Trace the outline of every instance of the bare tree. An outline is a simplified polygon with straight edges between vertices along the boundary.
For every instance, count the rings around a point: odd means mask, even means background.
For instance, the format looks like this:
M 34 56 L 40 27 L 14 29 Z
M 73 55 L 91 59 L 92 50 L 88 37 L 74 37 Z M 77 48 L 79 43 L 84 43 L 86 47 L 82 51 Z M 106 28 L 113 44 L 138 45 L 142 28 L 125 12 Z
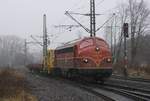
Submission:
M 122 27 L 125 22 L 128 22 L 129 17 L 128 19 L 129 15 L 128 17 L 128 8 L 127 4 L 120 4 L 118 7 L 117 17 L 118 21 L 117 20 L 117 25 L 120 26 L 119 30 L 120 30 L 118 34 L 118 44 L 116 48 L 118 48 L 115 50 L 117 50 L 116 54 L 115 58 L 116 56 L 116 62 L 114 63 L 118 62 L 119 58 L 120 60 L 120 56 L 122 49 L 123 39 L 123 35 L 124 35 Z
M 149 20 L 150 11 L 146 5 L 146 4 L 143 0 L 139 0 L 141 1 L 139 2 L 136 0 L 129 0 L 129 14 L 130 22 L 131 28 L 130 26 L 131 34 L 131 65 L 134 65 L 135 61 L 134 62 L 137 52 L 137 47 L 139 44 L 139 40 L 140 36 L 144 34 L 144 32 L 148 29 L 149 23 L 146 22 Z
M 128 50 L 130 50 L 130 64 L 133 66 L 135 63 L 135 58 L 137 54 L 138 48 L 136 47 L 139 47 L 140 43 L 140 39 L 141 39 L 140 37 L 146 33 L 149 28 L 150 23 L 149 22 L 150 11 L 147 6 L 145 1 L 143 0 L 128 0 L 128 3 L 124 3 L 119 5 L 119 9 L 117 10 L 119 10 L 118 15 L 120 19 L 119 20 L 121 26 L 124 24 L 122 23 L 128 22 L 130 24 L 129 29 L 130 31 L 129 35 L 131 39 L 130 44 L 131 44 Z M 123 34 L 122 27 L 120 32 L 121 32 L 119 40 L 118 51 L 118 55 L 117 55 L 119 58 L 119 54 L 121 49 L 121 45 L 123 41 L 122 42 L 123 38 Z
M 1 36 L 0 49 L 0 65 L 3 66 L 13 66 L 18 64 L 22 64 L 24 59 L 24 47 L 23 43 L 24 44 L 22 39 L 16 36 L 10 35 L 12 36 Z

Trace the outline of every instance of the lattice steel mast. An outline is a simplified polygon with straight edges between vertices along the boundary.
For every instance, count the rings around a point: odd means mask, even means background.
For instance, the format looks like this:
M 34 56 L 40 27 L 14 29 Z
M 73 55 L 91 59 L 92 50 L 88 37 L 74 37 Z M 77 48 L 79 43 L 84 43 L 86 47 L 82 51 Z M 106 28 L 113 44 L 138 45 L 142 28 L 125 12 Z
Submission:
M 95 0 L 90 0 L 90 36 L 92 37 L 96 36 L 96 23 L 95 10 Z
M 47 33 L 46 20 L 46 14 L 44 14 L 43 17 L 43 69 L 45 70 L 47 67 Z

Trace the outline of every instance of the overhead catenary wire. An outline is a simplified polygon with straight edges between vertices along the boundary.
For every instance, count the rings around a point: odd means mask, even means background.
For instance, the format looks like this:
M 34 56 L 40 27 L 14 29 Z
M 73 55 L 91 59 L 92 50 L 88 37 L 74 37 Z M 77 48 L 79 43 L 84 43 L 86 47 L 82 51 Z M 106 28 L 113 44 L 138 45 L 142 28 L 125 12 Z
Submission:
M 85 8 L 86 6 L 84 5 L 85 4 L 85 1 L 84 0 L 78 0 L 78 2 L 76 4 L 74 4 L 74 6 L 71 8 L 70 9 L 67 9 L 68 11 L 77 11 L 77 10 L 81 10 L 82 9 L 83 10 L 83 8 Z M 65 18 L 65 20 L 64 20 L 64 16 L 59 23 L 64 23 L 64 21 L 67 22 L 69 20 L 68 18 L 67 19 Z M 79 5 L 80 3 L 81 5 Z M 83 3 L 82 2 L 83 2 Z M 78 5 L 79 5 L 79 6 Z
M 96 32 L 99 31 L 103 26 L 104 28 L 104 25 L 110 21 L 115 15 L 115 13 L 113 13 L 113 15 L 106 21 L 102 24 L 103 25 L 99 27 L 96 31 Z
M 78 0 L 79 1 L 74 4 L 74 6 L 72 8 L 68 9 L 69 11 L 76 11 L 80 9 L 83 9 L 85 7 L 85 0 Z M 82 4 L 80 5 L 80 4 Z M 77 0 L 76 0 L 77 1 Z M 83 3 L 82 3 L 83 2 Z
M 84 5 L 82 3 L 79 3 L 80 2 L 82 2 L 82 0 L 77 0 L 79 1 L 72 7 L 78 7 L 75 9 L 78 10 L 83 10 L 84 7 L 85 7 L 87 12 L 91 11 L 89 10 L 91 9 L 87 9 L 87 7 L 86 9 L 87 5 L 85 5 L 86 4 L 84 0 Z M 80 23 L 84 23 L 88 24 L 86 21 L 85 17 L 83 16 L 79 17 L 81 18 L 77 18 L 80 19 Z M 96 6 L 97 6 L 103 3 L 105 0 L 100 0 L 102 1 L 97 1 Z M 73 8 L 69 9 L 69 11 L 75 11 L 71 9 Z M 88 16 L 88 13 L 84 14 L 82 14 Z M 97 31 L 101 29 L 100 27 L 98 30 L 97 28 Z M 79 7 L 76 6 L 79 5 L 81 6 L 81 7 L 77 6 Z M 105 24 L 101 26 L 102 28 Z M 66 23 L 68 20 L 65 20 Z M 102 14 L 100 15 L 104 15 L 106 14 Z M 79 13 L 75 13 L 78 14 L 79 16 Z M 62 33 L 61 31 L 59 34 Z M 64 30 L 63 34 L 65 32 Z M 80 5 L 81 4 L 82 4 L 82 6 Z M 82 15 L 81 13 L 80 15 Z M 88 0 L 88 1 L 89 1 L 90 0 Z M 85 12 L 85 11 L 84 10 L 84 12 Z M 82 21 L 81 22 L 81 20 L 82 20 Z M 57 37 L 58 37 L 58 36 L 57 35 Z
M 35 42 L 41 46 L 42 46 L 44 45 L 31 35 L 31 37 Z
M 89 29 L 84 26 L 78 21 L 73 17 L 72 17 L 68 11 L 67 10 L 65 14 L 68 16 L 78 24 L 84 29 L 88 32 L 90 32 Z
M 100 2 L 95 5 L 97 6 L 103 3 L 105 0 L 101 0 Z
M 75 7 L 77 7 L 76 9 L 76 11 L 77 9 L 82 9 L 83 8 L 83 4 L 85 4 L 85 1 L 84 0 L 82 0 L 83 3 L 81 3 L 81 0 L 78 0 L 78 2 L 74 5 L 73 8 L 70 9 L 68 10 L 75 11 L 73 10 Z M 58 35 L 56 35 L 55 39 L 58 37 L 59 37 L 59 35 L 65 33 L 67 31 L 59 32 L 57 33 Z M 63 24 L 64 24 L 69 21 L 69 19 L 64 19 L 64 18 L 62 18 Z M 79 4 L 82 4 L 82 5 L 80 5 L 81 7 L 78 7 Z M 83 19 L 83 17 L 80 17 L 80 19 Z M 84 1 L 84 2 L 83 1 Z M 85 6 L 84 6 L 85 7 Z M 65 22 L 64 21 L 65 21 Z M 56 33 L 55 33 L 56 34 Z

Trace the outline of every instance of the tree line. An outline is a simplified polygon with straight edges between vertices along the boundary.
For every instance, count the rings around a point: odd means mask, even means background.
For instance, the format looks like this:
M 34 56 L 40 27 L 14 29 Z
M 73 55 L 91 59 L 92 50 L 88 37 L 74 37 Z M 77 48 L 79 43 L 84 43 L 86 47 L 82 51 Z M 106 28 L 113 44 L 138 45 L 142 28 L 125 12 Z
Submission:
M 11 67 L 16 66 L 25 65 L 25 62 L 29 63 L 33 62 L 34 58 L 32 54 L 28 52 L 27 57 L 26 59 L 25 50 L 25 44 L 24 39 L 21 38 L 14 35 L 2 35 L 4 36 L 0 36 L 0 67 Z
M 149 59 L 150 53 L 150 42 L 149 44 L 150 38 L 150 9 L 148 6 L 146 1 L 142 0 L 127 0 L 127 1 L 123 3 L 118 5 L 117 8 L 116 18 L 114 19 L 117 19 L 115 23 L 115 28 L 117 24 L 117 26 L 121 26 L 118 29 L 117 37 L 117 41 L 115 40 L 118 43 L 114 44 L 113 45 L 114 51 L 112 52 L 113 54 L 115 64 L 120 62 L 120 61 L 124 59 L 123 57 L 124 55 L 124 38 L 123 27 L 122 27 L 124 23 L 128 23 L 129 25 L 129 37 L 127 38 L 127 42 L 128 60 L 128 65 L 132 66 L 139 65 L 146 65 L 150 64 L 150 57 Z M 113 38 L 113 35 L 112 36 Z

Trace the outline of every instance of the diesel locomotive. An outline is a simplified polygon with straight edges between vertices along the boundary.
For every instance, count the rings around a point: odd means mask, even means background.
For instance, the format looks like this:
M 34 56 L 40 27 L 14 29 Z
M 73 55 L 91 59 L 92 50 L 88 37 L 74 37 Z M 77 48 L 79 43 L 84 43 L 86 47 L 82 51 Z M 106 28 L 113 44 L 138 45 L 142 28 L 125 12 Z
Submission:
M 66 75 L 68 77 L 77 77 L 78 75 L 82 76 L 91 77 L 97 80 L 101 80 L 103 81 L 111 76 L 112 72 L 112 60 L 111 53 L 109 47 L 109 46 L 103 39 L 96 37 L 89 37 L 81 39 L 80 39 L 70 42 L 67 43 L 59 47 L 57 47 L 54 53 L 55 55 L 55 67 L 53 67 L 62 73 L 62 75 Z
M 107 79 L 111 76 L 112 72 L 112 58 L 109 46 L 106 42 L 106 41 L 101 38 L 97 37 L 85 37 L 85 38 L 72 41 L 64 44 L 58 47 L 54 50 L 50 50 L 49 49 L 47 58 L 48 57 L 47 61 L 48 65 L 46 70 L 51 74 L 55 74 L 65 76 L 69 78 L 74 78 L 80 76 L 85 77 L 92 78 L 95 80 L 99 80 L 104 82 Z M 33 65 L 28 67 L 32 70 L 34 70 L 33 69 L 37 71 L 38 70 L 42 71 L 43 70 L 42 65 L 38 64 L 40 65 Z

